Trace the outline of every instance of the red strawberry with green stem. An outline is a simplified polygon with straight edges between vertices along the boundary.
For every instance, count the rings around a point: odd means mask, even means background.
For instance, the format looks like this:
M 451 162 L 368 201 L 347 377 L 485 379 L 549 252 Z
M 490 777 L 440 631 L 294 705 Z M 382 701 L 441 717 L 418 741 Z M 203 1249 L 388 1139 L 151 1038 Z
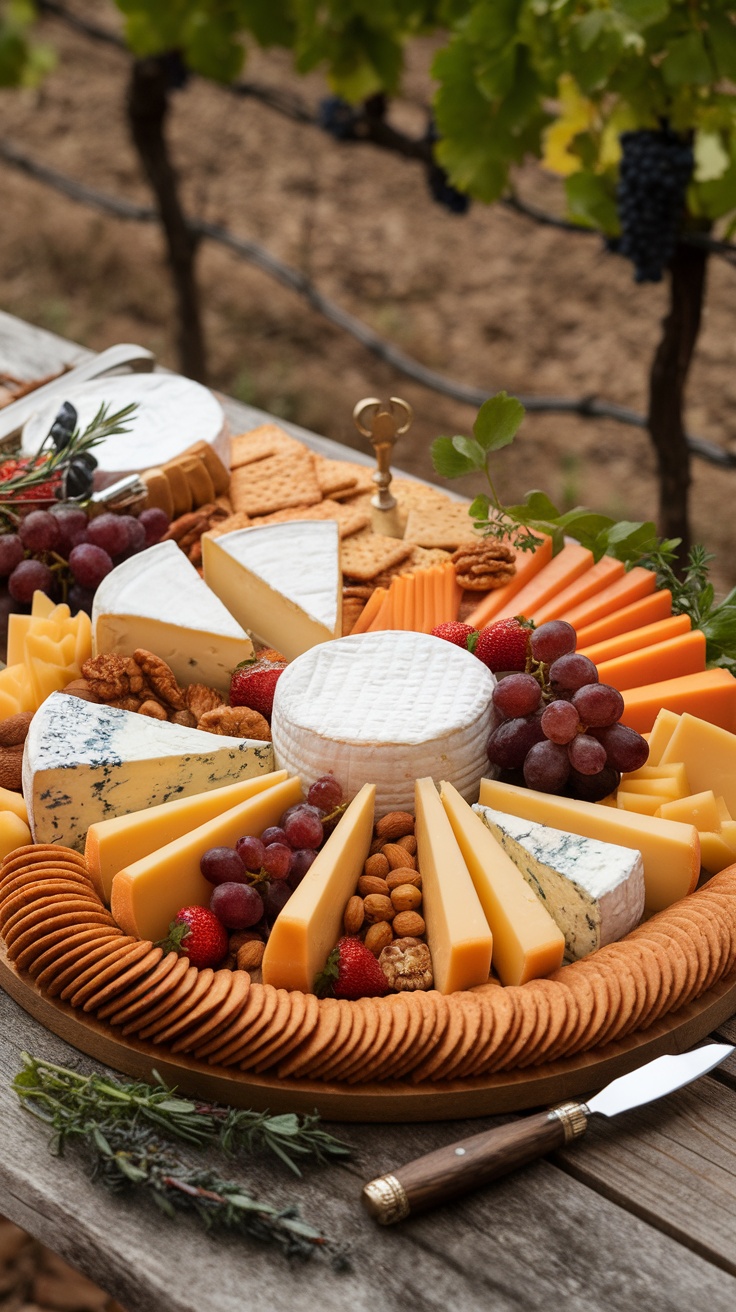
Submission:
M 235 706 L 245 706 L 258 712 L 270 721 L 276 685 L 281 674 L 286 667 L 286 661 L 277 661 L 261 654 L 239 664 L 233 671 L 230 688 L 230 705 Z
M 497 621 L 481 631 L 473 653 L 493 672 L 508 671 L 524 671 L 526 668 L 529 638 L 532 626 L 518 616 Z
M 471 626 L 459 621 L 448 621 L 436 626 L 431 632 L 431 636 L 435 636 L 474 653 L 478 638 L 478 631 Z
M 189 957 L 191 965 L 200 968 L 214 966 L 221 962 L 228 950 L 229 940 L 226 929 L 214 913 L 207 908 L 199 906 L 189 906 L 181 909 L 170 924 L 167 937 L 161 944 L 165 952 L 174 951 Z
M 315 979 L 315 993 L 320 997 L 329 996 L 352 1000 L 364 997 L 381 997 L 389 992 L 388 982 L 376 958 L 357 937 L 343 937 L 330 954 L 323 970 Z

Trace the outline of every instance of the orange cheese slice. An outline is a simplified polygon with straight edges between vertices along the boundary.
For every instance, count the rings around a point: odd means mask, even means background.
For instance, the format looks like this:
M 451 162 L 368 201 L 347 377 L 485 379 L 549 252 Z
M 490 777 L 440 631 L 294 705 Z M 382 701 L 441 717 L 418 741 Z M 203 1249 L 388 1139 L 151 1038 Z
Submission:
M 462 589 L 458 583 L 454 566 L 451 561 L 442 566 L 444 587 L 444 611 L 437 623 L 457 620 L 462 594 Z
M 689 617 L 684 614 L 678 614 L 621 634 L 583 648 L 578 641 L 576 650 L 590 659 L 597 665 L 690 632 L 692 625 Z
M 620 722 L 640 732 L 652 730 L 659 711 L 663 708 L 680 713 L 689 713 L 733 733 L 736 729 L 736 680 L 727 670 L 718 668 L 623 691 L 624 711 Z M 696 788 L 698 784 L 691 780 L 691 784 Z
M 569 585 L 591 568 L 594 562 L 592 552 L 576 543 L 569 543 L 530 581 L 496 613 L 495 619 L 499 620 L 517 615 L 534 618 L 539 608 L 562 591 L 568 589 Z
M 644 866 L 646 904 L 651 911 L 662 910 L 695 889 L 700 872 L 700 847 L 698 834 L 694 826 L 573 799 L 564 798 L 493 780 L 482 779 L 479 803 L 510 814 L 583 836 L 632 848 L 641 852 Z
M 537 575 L 552 559 L 552 539 L 545 536 L 534 552 L 515 552 L 516 573 L 508 584 L 487 594 L 467 617 L 465 622 L 476 628 L 481 629 L 491 622 L 496 617 L 533 577 Z
M 493 938 L 468 869 L 433 780 L 427 778 L 415 781 L 417 864 L 422 876 L 423 914 L 427 928 L 427 938 L 431 953 L 435 988 L 444 994 L 486 983 L 490 972 Z
M 368 631 L 372 623 L 377 616 L 387 595 L 387 588 L 377 587 L 367 600 L 366 604 L 351 630 L 351 634 L 358 634 Z
M 654 572 L 640 567 L 635 567 L 622 577 L 594 596 L 565 613 L 562 618 L 579 630 L 642 598 L 656 589 L 656 576 Z
M 493 937 L 493 967 L 504 985 L 515 985 L 549 974 L 561 965 L 565 944 L 564 936 L 544 906 L 490 830 L 451 784 L 444 782 L 440 785 L 442 802 L 474 885 Z
M 706 659 L 706 637 L 701 630 L 697 629 L 659 643 L 597 664 L 600 682 L 610 685 L 622 692 L 630 688 L 641 687 L 649 683 L 675 678 L 704 671 Z
M 286 808 L 302 800 L 301 782 L 297 776 L 273 786 L 163 846 L 140 860 L 130 863 L 113 877 L 111 904 L 112 914 L 125 933 L 156 942 L 165 937 L 171 920 L 181 908 L 192 905 L 208 905 L 213 887 L 200 873 L 200 857 L 211 847 L 234 845 L 240 837 L 248 834 L 259 835 L 265 828 L 276 824 Z
M 375 590 L 384 593 L 380 606 L 365 631 L 373 631 L 389 629 L 394 627 L 395 596 L 395 592 L 390 588 Z
M 580 622 L 576 625 L 578 649 L 583 649 L 591 645 L 663 619 L 671 615 L 671 593 L 664 588 L 608 614 L 593 622 L 584 624 Z
M 535 611 L 532 617 L 537 625 L 558 617 L 602 591 L 624 575 L 625 567 L 623 563 L 612 557 L 604 556 L 577 579 L 557 594 L 548 602 Z

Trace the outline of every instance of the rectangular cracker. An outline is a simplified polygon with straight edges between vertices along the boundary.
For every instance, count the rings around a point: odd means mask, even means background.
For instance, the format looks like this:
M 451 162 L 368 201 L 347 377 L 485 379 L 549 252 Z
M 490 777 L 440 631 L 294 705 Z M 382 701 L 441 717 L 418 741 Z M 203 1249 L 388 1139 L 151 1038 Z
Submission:
M 300 446 L 298 453 L 267 456 L 253 465 L 246 465 L 231 472 L 230 497 L 236 511 L 245 511 L 253 517 L 263 515 L 289 507 L 315 504 L 321 501 L 322 497 L 314 470 L 314 459 L 312 453 Z
M 376 486 L 372 478 L 374 471 L 374 466 L 347 461 L 341 461 L 340 464 L 345 472 L 345 477 L 349 471 L 353 481 L 352 485 L 343 491 L 332 493 L 336 500 L 349 500 L 356 496 L 361 496 L 367 493 L 373 495 L 376 491 Z
M 230 451 L 230 463 L 231 471 L 275 455 L 302 453 L 305 449 L 302 443 L 293 438 L 276 424 L 264 424 L 249 431 L 232 437 Z
M 459 503 L 448 501 L 446 505 L 429 505 L 422 507 L 413 507 L 409 510 L 405 534 L 405 541 L 427 548 L 438 548 L 455 550 L 460 543 L 473 539 L 473 525 L 468 513 L 469 502 Z
M 365 529 L 370 523 L 370 514 L 365 511 L 327 499 L 313 505 L 297 506 L 274 512 L 267 516 L 256 517 L 252 522 L 256 524 L 283 522 L 289 520 L 335 520 L 338 524 L 340 537 L 344 538 Z
M 411 552 L 411 543 L 372 533 L 366 529 L 346 539 L 342 544 L 341 557 L 343 575 L 350 578 L 367 581 L 372 580 L 383 571 L 407 559 Z
M 325 457 L 321 455 L 315 455 L 315 469 L 319 485 L 324 497 L 329 497 L 336 493 L 349 494 L 358 490 L 358 480 L 351 466 L 346 462 Z

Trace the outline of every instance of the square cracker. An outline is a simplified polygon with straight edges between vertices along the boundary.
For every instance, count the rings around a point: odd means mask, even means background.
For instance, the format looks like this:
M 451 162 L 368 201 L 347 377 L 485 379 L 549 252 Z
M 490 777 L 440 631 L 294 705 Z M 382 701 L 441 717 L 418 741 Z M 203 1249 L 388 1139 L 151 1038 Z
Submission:
M 343 542 L 341 552 L 341 562 L 344 576 L 361 580 L 372 580 L 376 575 L 406 559 L 411 553 L 411 544 L 397 539 L 373 533 L 366 529 L 348 538 Z
M 277 511 L 269 515 L 257 517 L 251 521 L 254 525 L 282 522 L 294 520 L 335 520 L 338 524 L 341 539 L 368 527 L 370 523 L 370 516 L 368 512 L 326 498 L 317 504 L 292 507 Z
M 358 480 L 350 463 L 335 459 L 328 458 L 317 454 L 315 458 L 315 472 L 324 497 L 328 497 L 336 493 L 348 495 L 359 488 Z
M 260 461 L 268 457 L 279 454 L 292 454 L 305 451 L 303 445 L 275 424 L 264 424 L 249 431 L 232 437 L 230 451 L 230 466 L 232 470 Z
M 231 473 L 230 492 L 231 500 L 236 511 L 244 511 L 254 517 L 289 507 L 315 504 L 323 500 L 314 470 L 314 457 L 304 448 L 299 446 L 299 453 L 268 456 L 255 464 L 236 469 Z
M 439 548 L 455 550 L 460 543 L 473 538 L 473 526 L 468 514 L 469 502 L 458 503 L 448 501 L 446 505 L 429 505 L 422 508 L 414 507 L 409 510 L 405 534 L 405 541 L 427 548 Z

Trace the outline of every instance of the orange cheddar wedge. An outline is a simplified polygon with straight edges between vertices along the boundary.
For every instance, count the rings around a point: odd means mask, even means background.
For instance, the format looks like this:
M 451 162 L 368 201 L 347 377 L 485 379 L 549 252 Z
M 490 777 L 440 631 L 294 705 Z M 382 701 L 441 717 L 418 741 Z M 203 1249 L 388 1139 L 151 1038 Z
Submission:
M 635 567 L 601 592 L 567 612 L 561 617 L 578 630 L 593 623 L 655 591 L 656 587 L 656 576 L 654 572 L 640 567 Z
M 509 583 L 489 593 L 467 617 L 465 622 L 476 628 L 481 629 L 491 622 L 525 586 L 533 578 L 552 560 L 552 538 L 544 537 L 539 547 L 533 552 L 517 552 L 515 557 L 516 573 Z
M 597 665 L 665 641 L 689 632 L 692 626 L 688 615 L 678 614 L 582 648 L 579 643 L 576 649 L 579 653 L 586 656 Z
M 662 589 L 622 607 L 594 622 L 576 625 L 578 649 L 580 649 L 666 618 L 671 615 L 671 594 L 668 590 Z
M 380 587 L 375 589 L 369 598 L 363 610 L 351 630 L 351 634 L 357 634 L 367 632 L 373 621 L 377 616 L 387 595 L 387 589 Z
M 380 604 L 372 619 L 364 631 L 368 632 L 388 629 L 394 627 L 395 595 L 393 588 L 375 590 L 384 594 L 380 600 Z
M 652 682 L 675 678 L 704 671 L 706 660 L 706 637 L 701 630 L 697 629 L 662 642 L 597 664 L 600 682 L 610 685 L 622 692 L 628 688 L 641 687 Z
M 535 612 L 532 617 L 537 625 L 558 617 L 602 591 L 624 575 L 625 569 L 624 563 L 611 557 L 605 556 L 587 570 L 582 575 Z
M 458 583 L 453 562 L 448 562 L 442 566 L 444 586 L 444 612 L 442 616 L 437 622 L 443 622 L 457 619 L 462 595 L 462 589 Z
M 726 669 L 714 669 L 624 691 L 624 712 L 621 718 L 622 723 L 640 732 L 651 730 L 661 708 L 681 714 L 688 713 L 731 732 L 736 731 L 736 680 Z M 697 788 L 697 783 L 690 781 Z
M 569 543 L 530 581 L 496 613 L 495 619 L 499 620 L 517 615 L 523 615 L 527 618 L 536 618 L 537 610 L 566 588 L 592 567 L 594 562 L 592 552 L 576 543 Z
M 427 615 L 426 595 L 429 584 L 428 571 L 419 569 L 414 576 L 414 630 L 418 632 L 428 632 L 429 630 L 425 627 Z

